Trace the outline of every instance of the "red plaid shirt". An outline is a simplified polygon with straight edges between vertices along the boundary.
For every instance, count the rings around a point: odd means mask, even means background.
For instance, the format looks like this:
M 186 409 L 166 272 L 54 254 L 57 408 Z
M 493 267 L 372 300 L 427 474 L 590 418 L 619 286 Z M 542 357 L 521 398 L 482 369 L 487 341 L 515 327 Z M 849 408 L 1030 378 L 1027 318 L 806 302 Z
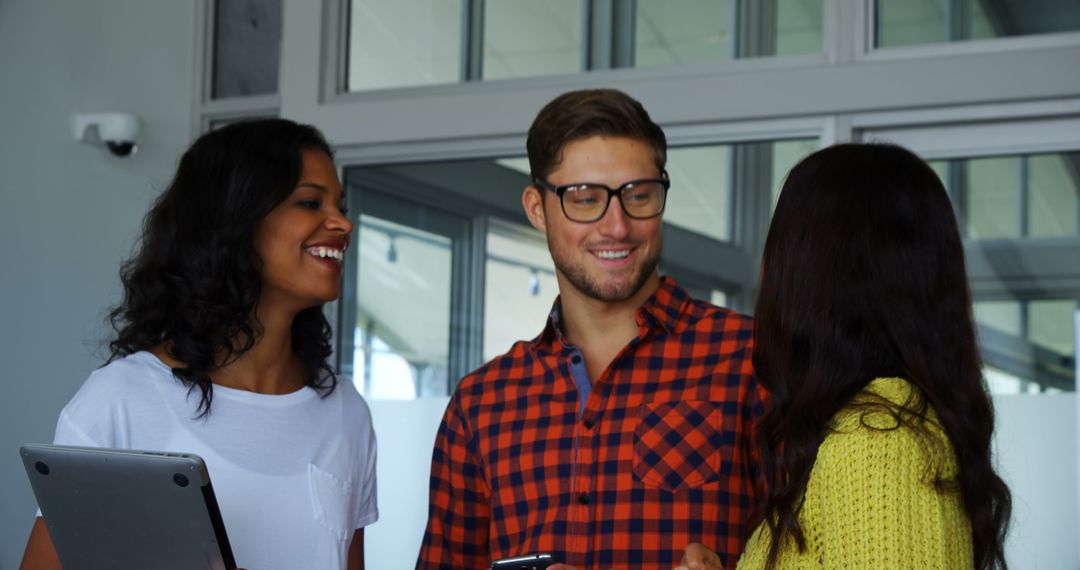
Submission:
M 716 550 L 726 566 L 733 567 L 743 547 L 759 469 L 751 457 L 750 425 L 764 411 L 751 367 L 752 321 L 745 316 L 693 299 L 669 278 L 663 278 L 658 291 L 635 313 L 639 333 L 593 383 L 582 410 L 572 370 L 583 370 L 581 352 L 563 340 L 558 324 L 558 300 L 543 334 L 530 342 L 521 342 L 464 378 L 452 396 L 437 435 L 431 471 L 429 519 L 417 566 L 421 569 L 484 569 L 499 558 L 543 552 L 582 569 L 670 569 L 678 564 L 687 543 L 700 542 Z

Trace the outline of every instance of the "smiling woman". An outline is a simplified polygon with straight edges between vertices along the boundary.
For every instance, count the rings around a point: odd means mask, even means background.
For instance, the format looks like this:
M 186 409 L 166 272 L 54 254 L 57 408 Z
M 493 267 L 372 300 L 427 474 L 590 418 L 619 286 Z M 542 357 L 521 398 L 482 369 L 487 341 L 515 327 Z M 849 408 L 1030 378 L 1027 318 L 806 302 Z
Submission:
M 342 189 L 330 156 L 323 150 L 306 149 L 302 153 L 302 170 L 299 183 L 288 197 L 269 212 L 255 227 L 253 239 L 254 252 L 262 262 L 264 300 L 271 295 L 282 303 L 297 304 L 300 311 L 316 304 L 334 300 L 340 293 L 342 263 L 352 229 L 343 201 Z
M 330 329 L 321 305 L 338 297 L 344 256 L 354 226 L 345 215 L 342 190 L 327 143 L 316 129 L 279 118 L 234 123 L 201 136 L 182 157 L 174 180 L 148 213 L 138 251 L 122 268 L 123 302 L 109 315 L 116 330 L 109 362 L 94 373 L 60 414 L 55 443 L 87 446 L 195 453 L 207 462 L 236 562 L 248 568 L 363 568 L 363 528 L 376 520 L 375 444 L 368 407 L 349 381 L 340 382 L 326 362 L 331 352 Z M 38 518 L 27 547 L 24 568 L 60 567 L 42 519 Z M 145 567 L 165 567 L 150 560 Z

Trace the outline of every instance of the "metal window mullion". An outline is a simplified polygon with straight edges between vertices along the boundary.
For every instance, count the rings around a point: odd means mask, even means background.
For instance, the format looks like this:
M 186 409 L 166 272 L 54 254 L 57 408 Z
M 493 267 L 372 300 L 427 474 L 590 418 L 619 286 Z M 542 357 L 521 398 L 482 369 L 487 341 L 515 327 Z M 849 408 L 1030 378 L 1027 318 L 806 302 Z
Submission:
M 880 46 L 881 39 L 883 36 L 883 27 L 882 18 L 879 17 L 880 7 L 878 0 L 866 0 L 866 16 L 863 23 L 865 27 L 863 52 L 867 53 Z M 843 0 L 823 0 L 826 2 L 833 2 L 838 3 Z
M 582 67 L 585 71 L 632 67 L 634 63 L 634 45 L 636 0 L 582 0 L 584 49 L 582 55 Z
M 738 28 L 742 17 L 741 14 L 744 9 L 743 0 L 729 0 L 728 7 L 728 21 L 733 29 L 728 35 L 728 53 L 732 54 L 732 59 L 739 58 L 739 46 L 740 36 Z
M 1073 174 L 1072 179 L 1074 186 L 1074 193 L 1076 194 L 1075 209 L 1076 232 L 1080 235 L 1080 167 L 1080 153 L 1063 153 L 1061 156 L 1062 159 Z M 1080 358 L 1080 352 L 1076 355 Z
M 966 40 L 970 38 L 971 31 L 970 28 L 970 13 L 969 0 L 949 0 L 947 7 L 946 21 L 948 41 L 953 42 Z
M 1023 342 L 1030 344 L 1030 336 L 1029 338 L 1030 329 L 1029 302 L 1025 300 L 1018 301 L 1019 309 L 1019 339 Z M 1032 365 L 1032 369 L 1029 374 L 1030 380 L 1020 377 L 1021 393 L 1028 393 L 1033 383 L 1037 385 L 1034 367 Z
M 328 35 L 323 41 L 323 52 L 324 76 L 321 98 L 326 100 L 341 93 L 349 93 L 349 67 L 352 56 L 351 44 L 352 24 L 352 0 L 334 0 L 327 3 L 324 18 L 324 29 Z M 283 75 L 279 71 L 279 78 Z
M 736 245 L 749 256 L 751 267 L 760 267 L 762 252 L 771 216 L 771 197 L 770 192 L 772 181 L 773 143 L 769 142 L 734 144 L 731 150 L 731 190 L 733 239 Z M 752 310 L 757 287 L 755 271 L 750 271 L 750 277 L 730 303 L 738 310 L 748 312 Z
M 1019 235 L 1021 238 L 1028 237 L 1031 229 L 1029 220 L 1030 202 L 1029 171 L 1029 155 L 1022 155 L 1017 158 L 1018 162 L 1018 196 L 1017 200 L 1019 223 Z
M 611 56 L 610 50 L 611 44 L 610 8 L 611 0 L 583 0 L 581 6 L 583 17 L 582 23 L 583 31 L 582 69 L 586 71 L 610 68 Z
M 852 117 L 850 114 L 839 113 L 841 114 L 828 115 L 824 117 L 824 124 L 821 133 L 818 138 L 820 147 L 822 148 L 836 144 L 850 142 L 864 139 L 863 135 L 854 129 Z
M 218 2 L 225 0 L 209 0 L 206 24 L 207 34 L 206 38 L 205 67 L 202 101 L 205 104 L 214 100 L 215 81 L 218 47 L 218 29 L 219 25 L 218 18 Z
M 209 130 L 209 121 L 204 118 L 207 113 L 207 107 L 214 103 L 213 92 L 216 45 L 216 33 L 217 19 L 216 0 L 203 0 L 196 3 L 196 24 L 198 28 L 196 35 L 196 61 L 200 64 L 196 70 L 194 106 L 190 129 L 193 138 Z
M 873 0 L 869 0 L 853 2 L 849 0 L 822 0 L 822 49 L 828 62 L 832 64 L 853 62 L 860 56 L 872 50 L 876 41 L 875 24 L 876 20 Z
M 1024 237 L 1026 233 L 1026 215 L 1024 203 L 1026 199 L 1026 156 L 1021 156 L 1017 158 L 1019 162 L 1018 175 L 1019 190 L 1018 194 L 1020 222 L 1020 237 Z M 1019 320 L 1018 326 L 1019 330 L 1019 339 L 1030 344 L 1030 329 L 1029 300 L 1018 300 Z M 1021 393 L 1027 393 L 1032 382 L 1020 378 Z M 1035 374 L 1032 370 L 1031 380 L 1035 380 Z
M 465 82 L 482 80 L 483 76 L 484 9 L 484 0 L 463 0 L 462 19 L 461 74 L 461 81 Z
M 453 240 L 452 282 L 450 325 L 450 347 L 448 367 L 448 393 L 452 392 L 459 380 L 482 363 L 484 283 L 484 257 L 486 253 L 486 224 L 483 217 L 475 217 L 467 225 L 464 231 Z
M 200 75 L 201 81 L 199 86 L 198 103 L 204 105 L 213 99 L 213 79 L 215 60 L 217 15 L 215 0 L 207 0 L 200 5 L 205 7 L 204 18 L 201 23 L 202 27 L 202 34 L 200 38 L 202 70 Z
M 359 275 L 359 247 L 346 248 L 345 268 L 342 290 L 337 301 L 337 314 L 335 336 L 336 370 L 340 373 L 346 360 L 352 363 L 350 374 L 355 375 L 356 364 L 353 360 L 355 355 L 355 330 L 358 325 L 357 318 Z M 356 229 L 353 241 L 357 244 L 361 243 L 361 235 L 362 230 L 360 222 L 361 213 L 358 209 L 348 217 Z M 360 190 L 346 187 L 347 202 L 354 204 L 360 203 Z M 366 367 L 363 386 L 366 394 L 370 394 L 370 370 Z M 370 343 L 369 335 L 365 334 L 364 343 Z M 341 180 L 346 180 L 345 173 L 341 172 Z
M 734 24 L 734 54 L 736 59 L 755 57 L 774 56 L 777 51 L 777 21 L 778 11 L 777 0 L 734 0 L 735 11 Z
M 636 22 L 637 0 L 632 0 L 615 1 L 611 21 L 611 27 L 612 31 L 611 46 L 612 55 L 611 64 L 613 68 L 629 68 L 635 66 L 636 36 Z
M 946 175 L 948 179 L 949 192 L 953 200 L 954 208 L 961 236 L 965 238 L 969 237 L 969 199 L 970 195 L 969 180 L 967 169 L 967 161 L 962 159 L 956 160 L 946 160 Z
M 473 217 L 470 227 L 470 269 L 467 286 L 470 327 L 470 333 L 466 353 L 467 372 L 474 369 L 483 363 L 483 340 L 485 309 L 486 281 L 486 267 L 488 220 L 487 216 L 480 215 Z

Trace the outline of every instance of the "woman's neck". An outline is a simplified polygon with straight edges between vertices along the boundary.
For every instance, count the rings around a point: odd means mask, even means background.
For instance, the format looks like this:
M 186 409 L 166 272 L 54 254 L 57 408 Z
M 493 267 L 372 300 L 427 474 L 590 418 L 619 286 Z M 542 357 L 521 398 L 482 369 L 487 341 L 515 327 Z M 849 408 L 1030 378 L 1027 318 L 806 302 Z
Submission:
M 217 385 L 263 394 L 285 394 L 297 391 L 305 385 L 307 372 L 302 362 L 292 349 L 292 324 L 295 314 L 278 311 L 268 311 L 260 309 L 257 315 L 260 332 L 251 348 L 238 356 L 220 355 L 218 361 L 224 363 L 208 372 L 212 382 Z M 172 354 L 171 341 L 150 349 L 157 357 L 171 367 L 181 367 L 185 365 Z M 234 346 L 243 346 L 243 339 L 234 339 Z

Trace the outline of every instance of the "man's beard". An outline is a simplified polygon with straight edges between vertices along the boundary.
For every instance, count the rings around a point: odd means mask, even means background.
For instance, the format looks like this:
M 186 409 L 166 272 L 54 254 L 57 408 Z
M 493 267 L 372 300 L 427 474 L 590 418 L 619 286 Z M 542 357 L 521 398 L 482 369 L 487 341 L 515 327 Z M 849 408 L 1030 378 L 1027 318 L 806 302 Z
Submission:
M 644 259 L 638 268 L 636 273 L 617 285 L 606 287 L 592 279 L 583 264 L 574 265 L 566 260 L 561 250 L 553 247 L 549 240 L 549 246 L 555 267 L 575 288 L 588 297 L 599 301 L 613 303 L 627 300 L 637 294 L 657 269 L 661 248 L 658 239 L 649 257 Z

